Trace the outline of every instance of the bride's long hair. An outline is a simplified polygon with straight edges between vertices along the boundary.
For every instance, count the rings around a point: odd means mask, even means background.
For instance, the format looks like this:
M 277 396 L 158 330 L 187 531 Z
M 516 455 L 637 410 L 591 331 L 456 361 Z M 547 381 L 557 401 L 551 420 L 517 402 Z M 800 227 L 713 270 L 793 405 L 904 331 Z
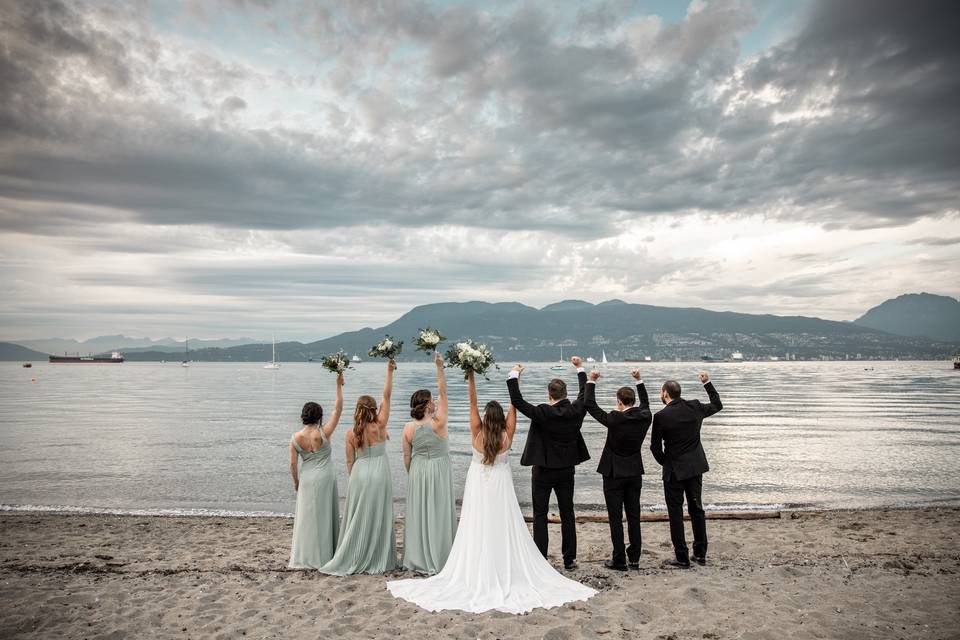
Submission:
M 483 437 L 483 465 L 493 465 L 503 443 L 503 435 L 506 431 L 506 418 L 502 407 L 498 401 L 490 401 L 486 404 L 483 417 L 481 421 L 481 433 Z
M 361 395 L 357 400 L 354 416 L 353 425 L 353 433 L 357 449 L 362 449 L 364 446 L 364 432 L 367 424 L 375 423 L 377 419 L 377 405 L 375 399 L 368 395 Z

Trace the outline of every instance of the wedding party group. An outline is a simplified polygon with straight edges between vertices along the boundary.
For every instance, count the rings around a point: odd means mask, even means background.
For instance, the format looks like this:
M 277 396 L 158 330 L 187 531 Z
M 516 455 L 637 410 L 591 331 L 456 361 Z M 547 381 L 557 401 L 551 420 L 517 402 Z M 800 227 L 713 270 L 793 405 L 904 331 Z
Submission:
M 616 408 L 606 411 L 597 404 L 598 371 L 586 372 L 579 356 L 570 359 L 577 372 L 578 394 L 569 400 L 566 383 L 558 377 L 548 381 L 546 403 L 532 404 L 521 393 L 522 364 L 515 365 L 508 374 L 509 406 L 490 400 L 480 411 L 473 367 L 463 366 L 467 385 L 472 458 L 466 477 L 458 521 L 448 441 L 448 399 L 443 358 L 435 352 L 437 395 L 424 388 L 411 394 L 410 419 L 402 430 L 403 463 L 408 473 L 402 556 L 397 558 L 392 479 L 385 448 L 396 362 L 390 357 L 380 403 L 368 394 L 357 398 L 352 427 L 344 436 L 348 480 L 344 512 L 340 513 L 336 473 L 331 462 L 331 438 L 343 411 L 344 368 L 336 369 L 336 405 L 325 422 L 321 405 L 307 401 L 300 415 L 304 426 L 290 440 L 290 470 L 297 495 L 289 568 L 317 570 L 330 575 L 379 574 L 402 568 L 428 577 L 388 581 L 386 586 L 392 594 L 430 611 L 453 609 L 477 613 L 492 610 L 518 614 L 592 597 L 597 591 L 561 574 L 547 561 L 549 499 L 555 494 L 560 515 L 562 563 L 567 571 L 577 568 L 577 542 L 574 506 L 574 467 L 591 458 L 580 431 L 587 413 L 608 429 L 597 471 L 601 474 L 613 548 L 605 567 L 623 572 L 640 566 L 640 496 L 644 471 L 640 450 L 652 425 L 650 449 L 661 467 L 675 558 L 671 563 L 679 569 L 706 563 L 707 537 L 702 498 L 702 474 L 709 469 L 699 435 L 703 419 L 722 409 L 721 401 L 706 372 L 699 375 L 710 402 L 683 399 L 677 381 L 666 381 L 659 392 L 665 407 L 653 415 L 639 370 L 632 371 L 633 384 L 616 390 Z M 531 420 L 520 463 L 532 468 L 533 537 L 529 533 L 517 500 L 508 456 L 517 427 L 517 412 Z M 685 499 L 693 530 L 692 557 L 687 550 L 682 510 Z M 627 544 L 623 529 L 624 512 L 627 520 Z

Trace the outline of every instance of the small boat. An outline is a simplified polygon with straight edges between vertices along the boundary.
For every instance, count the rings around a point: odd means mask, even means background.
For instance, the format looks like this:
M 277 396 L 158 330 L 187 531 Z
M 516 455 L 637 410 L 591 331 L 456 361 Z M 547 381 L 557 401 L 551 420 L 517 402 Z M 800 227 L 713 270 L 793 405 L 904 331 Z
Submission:
M 644 362 L 650 362 L 652 361 L 652 357 L 650 356 L 645 356 L 644 358 Z
M 589 356 L 586 358 L 586 362 L 589 363 L 595 363 L 596 361 L 596 359 L 591 356 Z
M 744 358 L 742 353 L 738 351 L 736 351 L 731 354 L 730 360 L 734 362 L 743 362 Z
M 958 353 L 953 356 L 952 360 L 953 364 L 953 368 L 956 369 L 960 370 L 960 353 Z
M 275 337 L 273 337 L 272 342 L 272 358 L 271 362 L 264 365 L 263 368 L 266 369 L 280 369 L 280 364 L 276 360 Z
M 557 364 L 550 367 L 551 370 L 555 370 L 557 371 L 566 369 L 563 358 L 563 349 L 561 344 L 560 349 L 560 358 Z
M 188 338 L 185 338 L 185 357 L 183 361 L 181 361 L 181 367 L 187 368 L 190 367 L 189 356 L 189 345 Z
M 361 358 L 356 353 L 351 357 L 351 362 L 358 363 L 362 362 Z
M 23 363 L 22 366 L 24 368 L 32 368 L 32 363 L 28 362 L 27 363 Z
M 608 362 L 605 352 L 605 350 L 602 351 L 602 356 L 601 363 L 603 364 L 607 364 Z

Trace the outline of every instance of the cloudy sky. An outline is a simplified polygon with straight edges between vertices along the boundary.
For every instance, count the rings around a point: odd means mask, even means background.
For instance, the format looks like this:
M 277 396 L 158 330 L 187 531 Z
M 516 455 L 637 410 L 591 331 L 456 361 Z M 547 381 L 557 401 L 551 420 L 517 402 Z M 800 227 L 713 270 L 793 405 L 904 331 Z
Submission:
M 864 0 L 703 2 L 422 2 L 222 0 L 183 2 L 0 1 L 0 338 L 77 337 L 114 333 L 155 336 L 319 338 L 349 329 L 384 324 L 418 303 L 483 299 L 541 305 L 567 297 L 851 319 L 889 297 L 918 290 L 960 296 L 960 12 L 953 1 Z

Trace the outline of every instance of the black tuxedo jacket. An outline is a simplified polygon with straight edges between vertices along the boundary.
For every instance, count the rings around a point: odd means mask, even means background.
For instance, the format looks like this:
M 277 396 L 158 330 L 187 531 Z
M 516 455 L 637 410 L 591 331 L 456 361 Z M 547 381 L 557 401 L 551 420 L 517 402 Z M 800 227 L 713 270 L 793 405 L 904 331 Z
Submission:
M 709 466 L 700 439 L 700 432 L 703 419 L 721 410 L 723 405 L 712 383 L 708 382 L 703 386 L 711 402 L 704 404 L 697 400 L 675 399 L 654 415 L 651 445 L 651 450 L 655 458 L 663 466 L 663 480 L 669 480 L 671 475 L 677 480 L 684 480 L 709 471 Z
M 586 384 L 585 402 L 587 410 L 592 417 L 607 428 L 607 436 L 597 470 L 604 477 L 614 478 L 631 477 L 643 475 L 644 471 L 641 453 L 644 439 L 651 424 L 652 419 L 647 393 L 644 384 L 636 384 L 638 404 L 622 412 L 618 411 L 605 412 L 597 404 L 595 394 L 595 384 Z
M 523 399 L 517 378 L 509 378 L 507 382 L 511 402 L 521 414 L 529 418 L 531 422 L 521 460 L 522 466 L 538 466 L 548 468 L 562 468 L 574 466 L 590 458 L 588 451 L 580 431 L 586 412 L 584 397 L 587 375 L 581 371 L 578 375 L 579 391 L 577 398 L 572 402 L 567 399 L 562 400 L 552 405 L 546 404 L 533 405 Z

